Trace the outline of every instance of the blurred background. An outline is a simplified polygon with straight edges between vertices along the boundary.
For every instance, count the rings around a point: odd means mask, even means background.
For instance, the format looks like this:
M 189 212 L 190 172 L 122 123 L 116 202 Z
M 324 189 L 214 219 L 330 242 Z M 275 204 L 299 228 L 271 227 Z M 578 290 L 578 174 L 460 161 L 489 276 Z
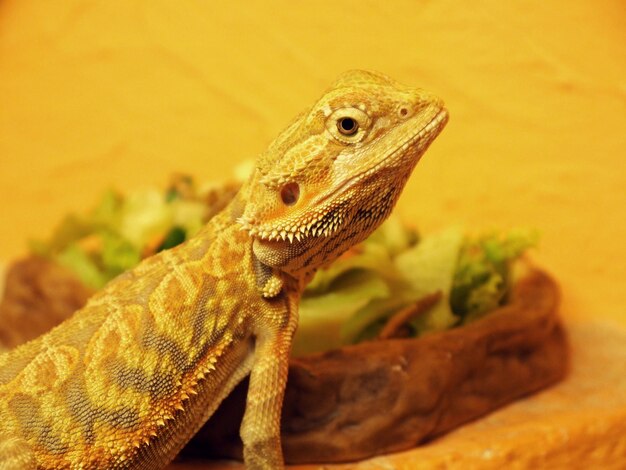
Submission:
M 174 170 L 194 174 L 201 182 L 229 177 L 235 165 L 258 154 L 297 112 L 310 105 L 341 72 L 354 68 L 377 69 L 406 84 L 421 86 L 444 97 L 451 114 L 450 124 L 416 169 L 397 210 L 425 232 L 458 223 L 472 230 L 534 226 L 543 234 L 535 259 L 555 275 L 563 288 L 563 314 L 569 318 L 601 318 L 626 325 L 624 284 L 626 273 L 626 5 L 623 0 L 591 1 L 460 2 L 449 0 L 378 2 L 374 1 L 248 2 L 67 0 L 63 1 L 0 0 L 0 260 L 7 261 L 25 253 L 28 238 L 45 237 L 66 213 L 90 208 L 105 188 L 163 187 Z

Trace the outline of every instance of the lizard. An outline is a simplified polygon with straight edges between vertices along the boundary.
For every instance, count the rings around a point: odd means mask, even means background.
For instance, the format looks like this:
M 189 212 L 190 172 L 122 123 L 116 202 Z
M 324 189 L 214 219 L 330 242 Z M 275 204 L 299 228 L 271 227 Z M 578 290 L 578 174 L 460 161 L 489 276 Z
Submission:
M 405 86 L 377 72 L 352 71 L 342 74 L 311 108 L 301 114 L 258 156 L 253 173 L 228 206 L 185 243 L 143 260 L 138 266 L 112 280 L 69 319 L 42 336 L 0 356 L 0 469 L 121 468 L 154 469 L 166 467 L 240 380 L 250 375 L 245 413 L 240 430 L 247 469 L 279 469 L 284 466 L 280 442 L 280 416 L 287 376 L 291 341 L 298 324 L 298 298 L 315 272 L 367 237 L 389 215 L 418 160 L 447 123 L 448 113 L 440 99 L 422 89 Z

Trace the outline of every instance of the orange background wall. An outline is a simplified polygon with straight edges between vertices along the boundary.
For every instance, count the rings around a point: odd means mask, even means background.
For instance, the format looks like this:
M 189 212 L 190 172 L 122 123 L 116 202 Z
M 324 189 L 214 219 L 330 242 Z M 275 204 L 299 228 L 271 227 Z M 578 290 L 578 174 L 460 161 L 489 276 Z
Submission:
M 258 153 L 299 110 L 309 105 L 340 72 L 353 68 L 377 69 L 405 83 L 423 86 L 445 98 L 451 113 L 450 124 L 419 165 L 400 203 L 399 211 L 426 231 L 455 222 L 472 229 L 520 226 L 538 227 L 544 235 L 536 259 L 551 270 L 563 285 L 565 315 L 610 318 L 626 325 L 626 167 L 626 7 L 623 1 L 527 1 L 523 2 L 393 1 L 240 2 L 67 0 L 63 1 L 0 0 L 0 259 L 8 260 L 24 252 L 28 237 L 45 236 L 65 213 L 90 207 L 104 188 L 112 185 L 129 189 L 164 184 L 172 170 L 192 172 L 202 180 L 217 179 L 231 172 L 233 165 Z

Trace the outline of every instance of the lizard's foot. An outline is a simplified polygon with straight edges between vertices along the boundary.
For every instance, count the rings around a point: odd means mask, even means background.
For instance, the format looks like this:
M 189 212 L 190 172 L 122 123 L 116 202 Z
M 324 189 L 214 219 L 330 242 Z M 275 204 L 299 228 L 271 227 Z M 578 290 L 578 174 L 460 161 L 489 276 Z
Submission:
M 251 444 L 244 444 L 244 459 L 246 470 L 279 470 L 284 468 L 280 439 L 270 438 L 265 440 L 255 442 Z

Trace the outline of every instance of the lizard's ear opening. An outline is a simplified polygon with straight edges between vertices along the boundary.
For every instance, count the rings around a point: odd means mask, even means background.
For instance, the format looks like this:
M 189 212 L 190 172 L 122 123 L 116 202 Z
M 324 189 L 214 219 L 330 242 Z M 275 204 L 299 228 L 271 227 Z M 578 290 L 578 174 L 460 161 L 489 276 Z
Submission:
M 280 192 L 281 199 L 284 204 L 288 206 L 292 206 L 297 203 L 300 195 L 300 188 L 298 184 L 294 182 L 285 184 L 281 189 Z

